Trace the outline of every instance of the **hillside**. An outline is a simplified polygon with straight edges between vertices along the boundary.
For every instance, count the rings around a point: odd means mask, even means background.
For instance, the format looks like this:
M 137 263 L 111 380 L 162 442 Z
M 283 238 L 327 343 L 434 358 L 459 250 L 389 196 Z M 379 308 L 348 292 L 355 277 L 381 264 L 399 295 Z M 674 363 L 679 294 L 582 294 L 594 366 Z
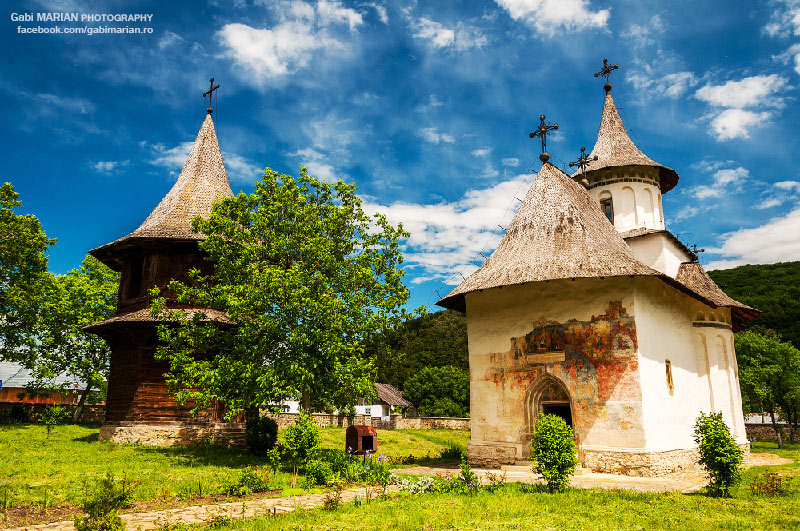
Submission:
M 795 346 L 800 346 L 800 262 L 786 262 L 766 265 L 747 265 L 725 270 L 716 270 L 708 272 L 712 279 L 730 296 L 763 312 L 760 318 L 752 322 L 751 326 L 758 325 L 775 330 L 786 340 L 791 341 Z

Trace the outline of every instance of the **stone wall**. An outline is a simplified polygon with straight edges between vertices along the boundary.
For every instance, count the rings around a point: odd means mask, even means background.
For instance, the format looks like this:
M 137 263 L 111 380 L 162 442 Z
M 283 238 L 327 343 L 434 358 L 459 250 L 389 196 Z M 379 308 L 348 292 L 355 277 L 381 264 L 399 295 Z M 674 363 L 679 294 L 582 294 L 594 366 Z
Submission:
M 471 466 L 482 468 L 500 468 L 502 465 L 513 464 L 520 458 L 521 445 L 514 444 L 469 442 L 467 451 L 468 455 L 468 461 Z
M 0 416 L 11 410 L 11 408 L 18 404 L 23 405 L 27 411 L 30 418 L 34 422 L 38 420 L 45 408 L 51 404 L 12 402 L 2 402 L 0 405 Z M 104 421 L 105 409 L 105 405 L 85 405 L 78 423 L 91 424 L 100 424 Z M 57 404 L 66 409 L 70 419 L 77 406 L 70 404 Z
M 470 418 L 439 417 L 404 417 L 398 414 L 391 415 L 388 421 L 380 418 L 367 415 L 357 415 L 351 418 L 344 416 L 320 413 L 312 414 L 313 421 L 320 427 L 336 426 L 341 427 L 348 427 L 352 425 L 370 425 L 378 429 L 443 429 L 470 430 Z M 298 414 L 294 413 L 282 413 L 278 415 L 267 414 L 278 424 L 279 430 L 295 424 Z
M 756 441 L 773 441 L 777 440 L 776 432 L 771 424 L 755 423 L 746 423 L 745 425 L 747 438 L 751 441 L 754 437 Z M 782 429 L 782 436 L 784 440 L 788 440 L 789 432 L 789 427 L 785 424 L 779 424 L 779 429 Z
M 118 444 L 139 444 L 147 446 L 165 446 L 210 444 L 229 447 L 246 447 L 244 423 L 222 423 L 193 425 L 184 423 L 176 423 L 168 425 L 140 425 L 104 424 L 100 429 L 100 437 L 114 442 Z
M 391 420 L 392 424 L 392 429 L 439 429 L 470 430 L 470 418 L 440 417 L 402 417 L 399 415 L 392 415 Z

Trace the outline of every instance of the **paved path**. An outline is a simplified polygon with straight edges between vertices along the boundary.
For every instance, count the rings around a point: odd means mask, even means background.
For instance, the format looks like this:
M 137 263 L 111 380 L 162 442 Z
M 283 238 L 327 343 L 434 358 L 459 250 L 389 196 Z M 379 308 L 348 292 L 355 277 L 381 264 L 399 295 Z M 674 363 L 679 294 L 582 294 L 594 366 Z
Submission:
M 261 499 L 238 502 L 186 507 L 152 512 L 120 515 L 128 529 L 147 531 L 178 523 L 186 524 L 203 523 L 222 518 L 230 519 L 291 512 L 298 508 L 308 509 L 322 505 L 328 493 L 319 493 L 299 496 Z M 701 489 L 708 482 L 705 475 L 699 468 L 658 477 L 634 477 L 595 473 L 581 470 L 571 479 L 571 485 L 580 488 L 625 489 L 643 492 L 678 491 L 691 492 Z M 529 466 L 507 466 L 502 470 L 472 469 L 486 483 L 488 474 L 505 474 L 505 482 L 541 483 L 541 477 L 531 472 Z M 393 472 L 407 474 L 436 476 L 455 475 L 459 473 L 457 465 L 446 467 L 417 467 L 398 469 Z M 745 467 L 793 463 L 792 459 L 781 458 L 774 454 L 750 454 Z M 58 531 L 75 531 L 72 520 L 47 524 L 32 525 L 14 528 L 7 531 L 39 530 Z M 352 502 L 356 496 L 366 499 L 367 489 L 361 487 L 341 491 L 341 503 Z M 381 488 L 371 488 L 371 494 L 374 498 L 381 492 Z M 388 486 L 387 493 L 397 492 L 397 486 Z
M 580 468 L 571 479 L 570 485 L 579 488 L 624 489 L 642 492 L 654 492 L 675 491 L 685 493 L 697 491 L 703 488 L 708 482 L 706 474 L 699 468 L 690 469 L 658 477 L 641 477 L 594 473 Z M 501 470 L 471 469 L 487 484 L 487 474 L 505 474 L 505 482 L 544 483 L 541 476 L 532 472 L 529 464 L 521 465 L 503 466 Z M 456 475 L 460 472 L 455 464 L 449 467 L 418 467 L 399 469 L 394 472 L 407 474 L 435 476 Z M 751 453 L 747 459 L 745 467 L 788 464 L 794 462 L 792 459 L 782 458 L 774 454 L 763 454 Z
M 308 509 L 322 505 L 328 493 L 318 493 L 299 496 L 272 498 L 199 506 L 192 506 L 151 512 L 120 515 L 128 530 L 134 531 L 138 529 L 145 531 L 156 529 L 166 525 L 179 523 L 183 524 L 204 523 L 223 518 L 228 519 L 269 515 L 291 512 L 298 508 Z M 75 531 L 73 521 L 64 521 L 55 523 L 24 526 L 10 529 L 7 531 L 39 530 L 58 531 Z M 341 491 L 341 503 L 352 502 L 357 495 L 363 500 L 367 497 L 367 489 L 360 487 Z M 373 498 L 381 494 L 382 489 L 373 487 L 370 494 Z M 396 486 L 389 486 L 386 493 L 392 493 L 398 490 Z

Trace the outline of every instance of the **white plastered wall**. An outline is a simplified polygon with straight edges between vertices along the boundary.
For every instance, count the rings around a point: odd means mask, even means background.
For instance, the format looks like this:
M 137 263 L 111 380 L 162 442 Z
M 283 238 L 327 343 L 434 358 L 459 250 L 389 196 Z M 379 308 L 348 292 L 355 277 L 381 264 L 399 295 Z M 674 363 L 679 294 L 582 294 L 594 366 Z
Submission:
M 642 407 L 647 450 L 656 451 L 695 447 L 693 439 L 693 425 L 700 412 L 721 411 L 738 442 L 746 442 L 735 358 L 732 354 L 732 334 L 729 328 L 730 312 L 726 309 L 712 309 L 654 278 L 637 277 L 635 285 L 636 324 L 639 341 L 639 366 L 642 389 Z M 718 320 L 715 327 L 697 327 L 694 323 L 700 309 L 716 313 Z M 671 392 L 667 383 L 666 360 L 670 360 L 673 385 Z M 722 344 L 726 344 L 727 358 L 722 352 Z M 726 311 L 728 323 L 723 322 Z
M 682 249 L 669 237 L 664 233 L 654 233 L 642 236 L 626 239 L 626 242 L 637 258 L 643 263 L 673 278 L 676 277 L 681 263 L 690 261 L 691 257 Z
M 628 315 L 634 315 L 633 279 L 628 277 L 616 278 L 563 280 L 497 288 L 471 293 L 466 296 L 468 341 L 471 379 L 471 443 L 499 442 L 517 444 L 521 441 L 525 427 L 524 410 L 525 394 L 532 380 L 516 379 L 511 375 L 507 378 L 492 378 L 496 367 L 503 364 L 502 354 L 509 351 L 511 337 L 523 337 L 536 326 L 548 322 L 565 323 L 570 320 L 587 321 L 606 312 L 610 301 L 621 301 Z M 644 448 L 644 435 L 640 421 L 639 387 L 637 382 L 635 400 L 616 392 L 609 399 L 588 432 L 579 434 L 581 445 L 599 448 Z
M 593 187 L 589 191 L 590 195 L 599 203 L 605 197 L 611 196 L 614 212 L 614 226 L 620 232 L 641 228 L 661 230 L 665 228 L 663 213 L 661 209 L 661 193 L 658 185 L 647 182 L 638 182 L 612 181 L 605 185 Z M 608 178 L 640 178 L 639 173 L 627 173 L 621 172 L 609 174 Z

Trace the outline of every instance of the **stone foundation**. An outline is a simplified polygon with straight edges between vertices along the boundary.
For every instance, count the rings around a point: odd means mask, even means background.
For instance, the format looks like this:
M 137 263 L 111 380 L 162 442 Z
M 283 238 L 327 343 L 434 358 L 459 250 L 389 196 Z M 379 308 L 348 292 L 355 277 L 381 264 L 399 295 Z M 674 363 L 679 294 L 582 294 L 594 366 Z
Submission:
M 506 443 L 476 443 L 470 442 L 468 445 L 468 461 L 470 465 L 480 468 L 498 468 L 503 465 L 509 464 L 513 464 L 522 457 L 522 449 L 520 444 Z
M 100 437 L 121 444 L 139 444 L 147 446 L 161 446 L 210 444 L 229 447 L 246 447 L 245 436 L 245 423 L 186 424 L 178 423 L 169 425 L 143 425 L 103 424 L 100 429 Z
M 594 472 L 643 477 L 660 476 L 679 471 L 698 467 L 697 462 L 699 456 L 697 448 L 690 448 L 656 452 L 641 450 L 631 450 L 623 451 L 608 449 L 601 450 L 591 449 L 581 449 L 582 466 Z

